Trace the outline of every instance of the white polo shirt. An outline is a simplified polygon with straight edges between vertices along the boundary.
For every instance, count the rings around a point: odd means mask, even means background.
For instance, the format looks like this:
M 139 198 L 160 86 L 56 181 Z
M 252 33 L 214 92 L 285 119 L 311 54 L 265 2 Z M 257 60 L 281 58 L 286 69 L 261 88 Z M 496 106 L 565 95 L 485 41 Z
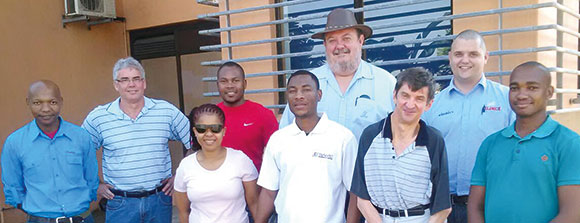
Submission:
M 290 125 L 277 131 L 271 136 L 264 153 L 262 167 L 257 184 L 269 190 L 278 191 L 274 204 L 278 217 L 278 222 L 282 223 L 293 222 L 302 222 L 323 223 L 344 222 L 344 208 L 346 196 L 351 184 L 357 151 L 357 142 L 352 132 L 336 122 L 329 120 L 325 113 L 321 118 L 313 130 L 307 135 L 296 125 L 295 121 Z

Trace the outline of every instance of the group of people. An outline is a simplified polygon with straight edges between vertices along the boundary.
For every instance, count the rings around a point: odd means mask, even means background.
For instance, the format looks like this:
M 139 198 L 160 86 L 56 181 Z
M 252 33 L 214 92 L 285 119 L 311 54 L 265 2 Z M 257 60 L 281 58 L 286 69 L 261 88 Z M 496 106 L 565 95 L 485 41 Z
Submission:
M 6 138 L 1 157 L 2 179 L 7 203 L 28 213 L 28 222 L 93 222 L 88 205 L 99 197 L 107 199 L 106 222 L 171 222 L 172 194 L 182 222 L 350 222 L 405 222 L 580 222 L 580 136 L 552 119 L 545 109 L 554 91 L 549 70 L 538 62 L 526 62 L 516 67 L 510 75 L 508 87 L 487 79 L 483 72 L 488 56 L 484 40 L 477 31 L 466 30 L 458 34 L 451 45 L 449 60 L 453 76 L 448 87 L 436 94 L 437 85 L 431 73 L 422 68 L 409 68 L 394 76 L 384 70 L 361 60 L 363 42 L 373 34 L 370 27 L 357 23 L 352 11 L 336 8 L 328 16 L 325 29 L 311 37 L 323 40 L 328 63 L 311 71 L 301 70 L 290 75 L 286 88 L 287 105 L 278 124 L 274 113 L 259 104 L 243 98 L 246 84 L 244 69 L 235 62 L 226 62 L 217 70 L 217 85 L 223 103 L 198 105 L 187 116 L 168 102 L 143 96 L 146 86 L 145 73 L 140 63 L 131 57 L 118 60 L 113 69 L 114 86 L 120 97 L 90 112 L 80 127 L 65 121 L 59 115 L 63 100 L 57 85 L 47 79 L 30 84 L 26 100 L 35 119 Z M 173 175 L 168 147 L 168 140 L 181 141 L 189 151 Z M 103 179 L 99 179 L 95 151 L 103 148 Z

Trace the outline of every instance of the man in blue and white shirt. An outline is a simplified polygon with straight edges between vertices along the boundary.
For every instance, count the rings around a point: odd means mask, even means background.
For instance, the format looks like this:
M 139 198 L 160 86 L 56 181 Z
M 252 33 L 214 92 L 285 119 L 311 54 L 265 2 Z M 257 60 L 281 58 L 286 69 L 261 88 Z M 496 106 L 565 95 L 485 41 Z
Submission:
M 508 97 L 508 88 L 496 82 L 487 79 L 483 74 L 484 66 L 487 62 L 488 56 L 483 38 L 478 32 L 471 30 L 465 30 L 457 35 L 452 44 L 449 54 L 450 67 L 454 75 L 449 86 L 436 95 L 432 108 L 423 115 L 423 120 L 440 131 L 445 139 L 449 161 L 449 169 L 450 189 L 452 204 L 452 212 L 448 219 L 450 223 L 467 223 L 466 205 L 469 192 L 471 175 L 478 149 L 484 139 L 491 134 L 504 128 L 515 120 L 515 116 L 510 107 Z
M 168 140 L 180 140 L 186 148 L 190 149 L 190 125 L 185 115 L 174 106 L 166 101 L 153 99 L 144 96 L 146 85 L 144 69 L 138 61 L 130 57 L 119 60 L 115 65 L 113 71 L 114 87 L 121 97 L 110 103 L 99 106 L 89 113 L 83 124 L 84 128 L 91 134 L 93 142 L 97 148 L 103 147 L 103 174 L 104 182 L 99 186 L 98 194 L 107 199 L 106 223 L 112 223 L 154 222 L 163 223 L 171 222 L 173 183 L 171 158 L 168 146 Z

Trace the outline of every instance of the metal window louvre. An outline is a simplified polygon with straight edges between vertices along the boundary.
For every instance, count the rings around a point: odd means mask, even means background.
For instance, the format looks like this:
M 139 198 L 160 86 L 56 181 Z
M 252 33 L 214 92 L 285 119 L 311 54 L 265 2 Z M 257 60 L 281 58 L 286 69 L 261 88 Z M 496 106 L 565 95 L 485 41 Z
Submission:
M 409 21 L 401 23 L 372 26 L 374 30 L 435 21 L 443 21 L 498 14 L 534 9 L 547 8 L 555 8 L 559 11 L 580 19 L 580 14 L 557 2 L 548 2 L 544 3 L 487 10 L 453 15 L 441 16 L 437 18 L 428 18 Z M 522 27 L 507 29 L 501 29 L 483 32 L 482 35 L 486 36 L 545 30 L 554 30 L 559 33 L 571 35 L 580 39 L 580 33 L 558 24 L 543 25 Z M 559 46 L 544 46 L 542 47 L 533 47 L 517 49 L 490 51 L 490 56 L 500 56 L 527 53 L 552 51 L 561 54 L 567 54 L 580 56 L 580 52 L 575 49 L 569 49 Z M 205 46 L 203 50 L 212 50 L 244 46 L 249 46 L 262 43 L 287 42 L 294 40 L 309 38 L 311 34 L 305 34 L 294 36 L 286 36 L 268 39 L 247 41 L 234 43 L 224 43 L 216 45 Z M 233 61 L 241 62 L 278 59 L 284 59 L 301 56 L 322 55 L 325 53 L 321 50 L 308 52 L 290 53 L 268 56 L 260 56 L 234 59 Z M 420 43 L 449 40 L 453 39 L 454 35 L 449 36 L 430 38 L 417 39 L 406 41 L 383 43 L 363 46 L 364 49 L 370 49 L 407 44 Z M 266 23 L 253 24 L 246 26 L 239 26 L 201 31 L 199 33 L 224 32 L 239 29 L 246 29 L 265 25 L 282 24 L 300 19 L 310 18 L 312 17 L 296 17 L 298 18 L 276 20 Z M 307 2 L 313 2 L 313 0 L 295 1 L 277 3 L 269 5 L 244 9 L 232 10 L 228 12 L 221 12 L 210 16 L 226 15 L 256 10 L 277 8 L 285 5 L 296 4 Z M 408 63 L 417 64 L 433 61 L 441 61 L 448 60 L 448 56 L 435 56 L 435 57 L 385 61 L 374 63 L 376 65 L 382 65 Z M 247 74 L 247 78 L 266 76 L 285 75 L 293 72 L 296 70 L 290 69 L 270 72 Z M 579 71 L 562 67 L 552 67 L 548 69 L 552 72 L 580 75 Z M 578 89 L 571 89 L 557 88 L 556 94 L 571 93 L 579 94 Z M 496 72 L 486 72 L 486 76 L 504 76 L 509 74 L 509 71 L 500 71 Z M 218 61 L 205 61 L 201 65 L 219 65 L 227 60 L 220 60 Z M 248 90 L 246 93 L 255 93 L 272 92 L 271 89 Z M 360 12 L 374 10 L 369 7 L 350 9 L 355 12 Z M 417 2 L 434 2 L 432 1 L 396 1 L 411 4 Z M 215 81 L 215 77 L 205 77 L 202 81 Z M 206 96 L 217 96 L 216 91 L 203 94 Z M 271 108 L 277 108 L 282 107 L 285 105 L 267 105 Z M 437 79 L 449 79 L 451 76 L 438 76 Z M 284 88 L 278 88 L 276 92 L 284 91 Z M 319 14 L 327 14 L 327 12 L 314 15 L 318 18 Z M 561 108 L 561 100 L 559 103 Z

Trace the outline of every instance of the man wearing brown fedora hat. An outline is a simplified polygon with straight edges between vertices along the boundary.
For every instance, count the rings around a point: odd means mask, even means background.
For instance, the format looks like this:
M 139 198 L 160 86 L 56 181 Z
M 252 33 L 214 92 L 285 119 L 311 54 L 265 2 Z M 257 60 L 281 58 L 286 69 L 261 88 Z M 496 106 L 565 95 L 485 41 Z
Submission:
M 327 113 L 330 119 L 343 125 L 353 132 L 358 141 L 364 128 L 371 124 L 376 122 L 385 117 L 393 110 L 392 96 L 396 80 L 390 73 L 361 59 L 363 42 L 372 35 L 372 30 L 369 26 L 358 24 L 352 11 L 340 8 L 332 10 L 327 18 L 326 29 L 311 36 L 315 39 L 322 39 L 326 50 L 326 64 L 311 71 L 320 79 L 320 89 L 325 93 L 318 105 L 318 111 Z M 294 118 L 287 106 L 280 121 L 280 128 L 289 125 L 293 122 Z
M 364 129 L 368 126 L 386 117 L 395 108 L 392 100 L 396 79 L 388 72 L 361 59 L 363 43 L 372 35 L 372 30 L 369 26 L 358 24 L 352 11 L 338 8 L 329 12 L 325 29 L 312 35 L 312 39 L 322 39 L 325 47 L 327 63 L 311 71 L 319 78 L 320 86 L 324 96 L 318 104 L 318 111 L 326 113 L 329 119 L 339 123 L 352 131 L 358 141 Z M 349 206 L 349 222 L 356 219 L 361 214 L 356 207 L 356 200 L 352 194 Z M 292 124 L 294 117 L 287 106 L 280 121 L 280 128 Z

